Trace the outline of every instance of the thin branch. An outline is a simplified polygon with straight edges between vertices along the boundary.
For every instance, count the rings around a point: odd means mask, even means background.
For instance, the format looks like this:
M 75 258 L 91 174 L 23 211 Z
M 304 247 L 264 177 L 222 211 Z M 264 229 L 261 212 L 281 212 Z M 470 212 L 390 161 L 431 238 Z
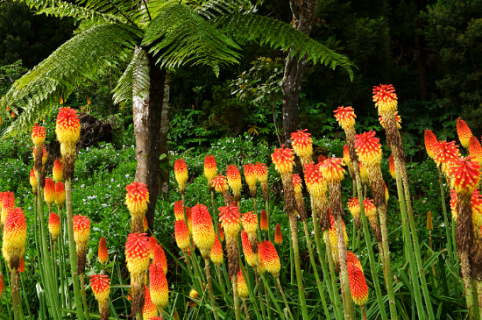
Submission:
M 123 16 L 124 16 L 124 18 L 134 26 L 135 26 L 137 25 L 133 23 L 123 12 L 119 10 L 117 6 L 111 1 L 113 0 L 109 0 L 109 2 L 117 11 L 119 13 Z
M 150 22 L 152 19 L 150 13 L 145 0 L 143 0 L 144 5 L 148 15 Z

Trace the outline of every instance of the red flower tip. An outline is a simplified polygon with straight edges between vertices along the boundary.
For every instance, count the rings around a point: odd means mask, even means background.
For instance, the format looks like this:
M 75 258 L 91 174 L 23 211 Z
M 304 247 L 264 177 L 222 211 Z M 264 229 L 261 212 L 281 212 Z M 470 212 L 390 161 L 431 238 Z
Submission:
M 55 242 L 59 236 L 60 235 L 60 231 L 61 225 L 59 217 L 56 213 L 52 212 L 51 212 L 49 216 L 49 220 L 48 225 L 49 231 L 52 237 L 52 241 Z
M 268 169 L 265 163 L 256 163 L 254 167 L 254 170 L 256 174 L 258 181 L 260 181 L 260 183 L 267 183 L 268 177 Z
M 35 171 L 33 168 L 30 173 L 30 183 L 34 191 L 35 190 L 37 189 L 37 180 L 36 176 Z
M 292 176 L 292 180 L 295 193 L 297 194 L 302 193 L 302 187 L 303 189 L 302 182 L 302 181 L 299 175 L 300 174 L 293 174 Z
M 354 197 L 349 199 L 348 200 L 348 208 L 350 212 L 353 216 L 358 216 L 360 213 L 360 207 L 358 198 Z
M 323 163 L 326 159 L 327 158 L 323 155 L 320 155 L 318 158 L 318 162 L 319 164 Z
M 224 230 L 228 236 L 237 236 L 239 232 L 240 228 L 240 219 L 241 221 L 239 209 L 236 205 L 230 205 L 223 207 L 219 207 L 219 220 L 221 223 Z
M 315 164 L 305 164 L 304 169 L 304 174 L 305 182 L 308 192 L 313 196 L 318 197 L 326 192 L 326 182 L 321 173 L 320 168 L 321 164 L 313 165 Z
M 256 233 L 258 226 L 258 221 L 257 214 L 252 211 L 246 213 L 242 215 L 242 222 L 243 228 L 248 234 L 252 234 L 256 235 Z
M 100 274 L 96 275 L 91 275 L 90 277 L 91 287 L 95 297 L 97 301 L 101 302 L 100 303 L 104 302 L 108 302 L 110 291 L 110 280 L 107 275 L 103 274 Z
M 449 142 L 445 141 L 441 141 L 434 145 L 434 161 L 438 164 L 442 164 L 442 170 L 446 171 L 447 168 L 451 166 L 452 163 L 458 160 L 460 155 L 454 141 Z
M 192 220 L 193 222 L 192 227 L 193 239 L 195 244 L 201 251 L 204 257 L 208 255 L 214 243 L 215 236 L 213 224 L 207 206 L 200 204 L 196 204 L 192 209 Z
M 189 235 L 189 231 L 185 221 L 183 220 L 179 220 L 175 221 L 175 239 L 177 244 L 180 249 L 184 251 L 185 250 L 189 247 L 189 242 L 190 240 Z
M 52 178 L 45 178 L 44 197 L 45 202 L 47 203 L 49 207 L 55 202 L 55 189 L 54 182 Z
M 89 236 L 90 238 L 90 229 L 91 223 L 89 219 L 85 216 L 79 215 L 75 215 L 73 218 L 74 237 L 74 241 L 78 244 L 86 244 L 88 241 Z
M 380 112 L 391 111 L 395 111 L 397 107 L 397 96 L 395 92 L 395 89 L 392 84 L 386 85 L 381 85 L 379 86 L 373 86 L 373 101 L 375 102 L 375 106 L 379 108 Z
M 241 233 L 243 251 L 247 264 L 251 267 L 255 267 L 256 265 L 256 258 L 252 250 L 250 242 L 247 233 L 244 229 Z
M 175 219 L 178 220 L 184 220 L 184 209 L 182 200 L 179 200 L 174 203 L 174 209 Z
M 432 159 L 434 159 L 434 150 L 436 147 L 438 143 L 438 141 L 435 135 L 431 130 L 427 129 L 426 129 L 424 133 L 424 141 L 426 149 L 428 156 Z
M 64 107 L 59 110 L 56 122 L 56 131 L 57 138 L 60 144 L 67 143 L 75 143 L 79 140 L 80 136 L 80 128 L 81 130 L 80 122 L 77 115 L 77 111 L 68 107 Z
M 482 164 L 482 148 L 480 143 L 476 137 L 472 136 L 470 139 L 469 144 L 469 152 L 470 156 L 474 158 L 475 161 L 479 162 L 479 164 Z
M 187 164 L 186 164 L 184 159 L 182 158 L 175 161 L 174 168 L 175 177 L 178 183 L 179 191 L 184 194 L 186 188 L 186 184 L 188 179 L 188 173 Z
M 153 263 L 161 266 L 164 274 L 167 274 L 168 270 L 167 258 L 166 257 L 165 252 L 161 244 L 157 244 L 153 249 Z
M 395 166 L 394 162 L 393 155 L 390 155 L 389 158 L 389 170 L 391 175 L 393 179 L 396 179 L 396 175 Z
M 345 130 L 349 128 L 354 128 L 356 116 L 354 112 L 354 109 L 350 106 L 346 107 L 342 106 L 337 108 L 337 110 L 334 110 L 335 115 L 334 115 L 340 126 Z
M 313 152 L 312 144 L 312 140 L 310 136 L 310 133 L 307 132 L 307 129 L 303 130 L 299 130 L 296 132 L 291 133 L 292 147 L 293 145 L 294 152 L 300 157 L 311 157 Z
M 210 258 L 213 263 L 217 265 L 221 265 L 223 263 L 224 257 L 222 246 L 220 241 L 217 235 L 215 237 L 215 241 L 210 253 Z
M 32 132 L 31 134 L 34 145 L 39 146 L 43 145 L 45 141 L 46 135 L 46 128 L 42 126 L 39 126 L 36 122 L 35 125 L 32 130 Z
M 345 164 L 345 165 L 349 165 L 351 164 L 351 160 L 349 152 L 348 145 L 344 145 L 343 150 L 343 160 Z
M 280 260 L 277 252 L 273 244 L 268 240 L 264 240 L 258 247 L 259 252 L 261 260 L 266 270 L 272 274 L 275 278 L 279 277 L 279 273 L 281 268 Z

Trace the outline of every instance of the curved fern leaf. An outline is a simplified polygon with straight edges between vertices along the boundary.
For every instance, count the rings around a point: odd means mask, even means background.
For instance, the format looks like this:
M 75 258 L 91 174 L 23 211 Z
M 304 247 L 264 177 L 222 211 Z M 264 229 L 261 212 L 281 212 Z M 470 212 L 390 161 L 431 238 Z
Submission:
M 187 63 L 210 65 L 217 74 L 221 66 L 238 63 L 240 56 L 239 52 L 234 51 L 242 49 L 236 43 L 218 30 L 211 24 L 205 20 L 193 10 L 187 6 L 182 4 L 171 4 L 152 20 L 147 28 L 143 42 L 143 46 L 150 46 L 149 52 L 158 57 L 158 62 L 161 67 L 170 68 L 174 68 Z
M 291 49 L 292 56 L 299 54 L 300 60 L 306 53 L 308 60 L 313 60 L 313 63 L 321 63 L 332 68 L 339 66 L 347 71 L 351 79 L 353 79 L 353 73 L 352 68 L 356 66 L 345 56 L 335 52 L 303 33 L 283 22 L 275 19 L 257 15 L 249 15 L 229 14 L 214 19 L 214 23 L 221 31 L 241 45 L 251 42 L 257 42 L 261 44 L 267 44 L 274 48 L 281 48 L 285 50 Z
M 17 80 L 6 94 L 0 101 L 0 111 L 5 112 L 7 104 L 18 116 L 13 123 L 2 133 L 3 137 L 16 133 L 38 120 L 59 101 L 60 95 L 66 99 L 79 83 L 87 78 L 96 80 L 97 71 L 108 65 L 115 65 L 119 59 L 126 59 L 137 41 L 139 41 L 138 31 L 118 24 L 103 24 L 91 28 L 77 35 L 65 43 L 52 54 L 37 66 L 21 78 Z
M 102 13 L 92 9 L 88 8 L 69 2 L 56 0 L 55 2 L 55 6 L 47 7 L 38 10 L 38 14 L 42 14 L 51 15 L 58 17 L 71 17 L 77 20 L 91 20 L 97 22 L 117 22 L 126 23 L 127 21 L 122 15 L 106 13 Z
M 113 91 L 114 93 L 114 104 L 128 100 L 132 100 L 133 96 L 147 95 L 149 91 L 149 87 L 150 83 L 148 62 L 146 52 L 141 49 L 135 52 L 133 58 L 119 80 L 116 87 Z

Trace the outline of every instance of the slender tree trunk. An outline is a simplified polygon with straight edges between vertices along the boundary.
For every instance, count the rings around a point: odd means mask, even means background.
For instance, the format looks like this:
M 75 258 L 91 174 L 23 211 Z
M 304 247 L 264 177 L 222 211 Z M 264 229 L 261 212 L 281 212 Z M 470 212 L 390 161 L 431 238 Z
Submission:
M 299 55 L 292 56 L 290 50 L 286 59 L 282 86 L 283 94 L 283 132 L 286 146 L 291 146 L 291 141 L 290 139 L 291 133 L 299 129 L 300 122 L 299 113 L 299 95 L 301 87 L 301 83 L 306 65 L 306 56 L 299 60 Z M 292 20 L 292 24 L 294 28 L 308 35 L 310 35 L 315 16 L 317 0 L 290 0 L 290 5 L 293 16 Z
M 171 115 L 171 110 L 169 105 L 170 89 L 170 75 L 171 74 L 167 73 L 165 78 L 164 87 L 164 96 L 161 114 L 160 142 L 161 148 L 160 155 L 166 155 L 161 161 L 161 169 L 159 189 L 159 194 L 163 194 L 166 198 L 169 192 L 169 174 L 168 143 L 168 137 L 169 127 Z
M 147 53 L 150 84 L 148 95 L 141 95 L 133 98 L 134 102 L 133 106 L 134 128 L 134 132 L 136 140 L 136 153 L 137 165 L 135 181 L 146 183 L 149 193 L 149 205 L 146 213 L 149 229 L 153 231 L 154 211 L 159 193 L 160 178 L 161 174 L 160 161 L 160 156 L 162 153 L 162 146 L 160 133 L 165 132 L 167 136 L 167 130 L 161 131 L 161 123 L 164 99 L 166 72 L 155 65 L 156 59 Z M 165 139 L 165 149 L 167 149 L 167 139 Z M 166 120 L 169 121 L 169 116 Z

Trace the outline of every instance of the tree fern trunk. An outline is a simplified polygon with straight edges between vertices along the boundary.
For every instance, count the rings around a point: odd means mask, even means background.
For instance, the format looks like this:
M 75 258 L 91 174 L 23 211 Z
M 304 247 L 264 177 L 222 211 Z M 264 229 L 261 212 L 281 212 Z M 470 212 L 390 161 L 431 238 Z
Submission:
M 155 65 L 155 58 L 148 54 L 149 74 L 150 83 L 148 95 L 134 97 L 133 113 L 134 121 L 134 130 L 136 141 L 136 153 L 137 165 L 135 181 L 146 183 L 149 191 L 149 198 L 150 202 L 146 213 L 149 229 L 153 230 L 154 211 L 159 193 L 160 178 L 161 174 L 160 163 L 160 155 L 167 152 L 167 139 L 164 139 L 165 143 L 163 149 L 161 144 L 162 134 L 167 135 L 167 130 L 161 131 L 161 121 L 163 112 L 166 72 Z M 133 230 L 134 232 L 143 230 Z M 167 165 L 165 170 L 168 170 Z
M 301 87 L 301 83 L 306 64 L 306 56 L 299 60 L 299 55 L 292 56 L 290 50 L 286 59 L 282 86 L 283 94 L 283 130 L 285 141 L 290 147 L 290 135 L 298 129 L 300 124 L 299 111 L 299 95 Z M 315 15 L 317 0 L 290 0 L 290 5 L 293 16 L 292 23 L 294 28 L 308 35 L 310 35 Z
M 160 138 L 160 142 L 161 148 L 160 155 L 165 154 L 166 156 L 161 161 L 161 173 L 160 178 L 159 193 L 164 195 L 164 197 L 167 197 L 169 190 L 169 169 L 168 148 L 168 136 L 170 120 L 171 116 L 171 112 L 169 104 L 170 90 L 170 74 L 171 73 L 167 72 L 165 77 L 164 88 L 164 94 L 161 115 Z

